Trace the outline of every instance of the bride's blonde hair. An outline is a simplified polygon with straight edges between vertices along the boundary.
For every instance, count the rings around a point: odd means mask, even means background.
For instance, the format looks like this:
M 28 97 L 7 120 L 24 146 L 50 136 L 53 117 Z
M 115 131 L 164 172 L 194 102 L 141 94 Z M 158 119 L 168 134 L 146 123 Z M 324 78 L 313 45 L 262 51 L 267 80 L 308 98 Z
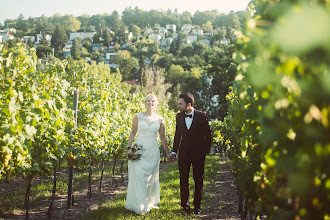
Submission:
M 146 94 L 145 100 L 145 104 L 148 97 L 153 97 L 155 100 L 156 106 L 157 106 L 159 102 L 158 101 L 157 97 L 156 96 L 152 94 L 148 94 L 147 96 Z

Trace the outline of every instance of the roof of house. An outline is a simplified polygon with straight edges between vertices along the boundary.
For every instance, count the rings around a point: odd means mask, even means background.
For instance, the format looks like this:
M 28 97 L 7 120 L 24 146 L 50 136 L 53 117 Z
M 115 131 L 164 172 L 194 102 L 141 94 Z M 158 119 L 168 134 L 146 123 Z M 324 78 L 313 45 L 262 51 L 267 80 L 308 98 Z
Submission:
M 123 81 L 126 83 L 132 85 L 137 85 L 137 81 L 134 79 L 130 81 Z
M 125 43 L 129 43 L 135 45 L 134 43 L 130 41 L 126 41 Z

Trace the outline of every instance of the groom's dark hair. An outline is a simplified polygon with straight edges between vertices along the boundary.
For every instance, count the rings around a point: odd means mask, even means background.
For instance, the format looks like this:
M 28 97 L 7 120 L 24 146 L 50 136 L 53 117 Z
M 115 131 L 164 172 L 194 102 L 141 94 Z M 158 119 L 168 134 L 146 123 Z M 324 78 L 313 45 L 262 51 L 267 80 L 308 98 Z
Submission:
M 186 104 L 191 103 L 191 106 L 194 106 L 194 99 L 193 95 L 189 92 L 187 93 L 181 93 L 179 96 L 179 98 L 182 98 Z

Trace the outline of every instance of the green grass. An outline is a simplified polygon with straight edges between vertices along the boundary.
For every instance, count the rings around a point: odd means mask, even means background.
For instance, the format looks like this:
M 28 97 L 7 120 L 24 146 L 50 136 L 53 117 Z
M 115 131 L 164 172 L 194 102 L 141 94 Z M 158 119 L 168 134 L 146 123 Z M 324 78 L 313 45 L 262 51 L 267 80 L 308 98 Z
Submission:
M 16 210 L 20 210 L 24 208 L 24 204 L 27 182 L 23 181 L 22 187 L 17 190 L 11 190 L 8 186 L 8 190 L 0 196 L 0 216 L 5 215 L 9 215 Z M 37 207 L 44 201 L 50 201 L 52 193 L 53 186 L 53 182 L 52 177 L 42 177 L 42 181 L 36 182 L 35 180 L 32 184 L 30 195 L 30 200 L 29 205 L 30 209 Z M 81 188 L 88 188 L 88 172 L 86 171 L 84 172 L 75 172 L 74 179 L 74 191 Z M 60 194 L 66 194 L 67 190 L 68 178 L 64 177 L 57 178 L 56 189 L 56 196 Z M 104 180 L 111 177 L 112 162 L 110 166 L 105 167 Z M 101 171 L 98 167 L 93 170 L 93 180 L 99 179 Z M 115 173 L 118 174 L 120 166 L 117 164 Z M 8 184 L 10 185 L 10 180 Z
M 99 208 L 99 209 L 85 215 L 84 219 L 170 219 L 199 219 L 193 216 L 186 216 L 182 214 L 180 204 L 179 176 L 177 163 L 176 163 L 166 165 L 165 170 L 160 173 L 161 195 L 160 208 L 152 210 L 144 216 L 140 216 L 125 209 L 125 205 L 126 193 L 120 194 L 112 201 L 100 201 L 100 203 L 104 202 Z M 211 208 L 210 200 L 213 196 L 217 196 L 213 192 L 215 184 L 217 173 L 220 172 L 220 160 L 219 156 L 208 156 L 205 163 L 205 173 L 202 206 L 202 210 L 207 210 Z M 25 181 L 21 188 L 17 190 L 11 190 L 8 186 L 8 190 L 0 196 L 0 216 L 4 215 L 8 216 L 16 210 L 22 210 L 24 205 L 25 192 L 27 183 Z M 53 184 L 52 177 L 48 177 L 39 182 L 34 181 L 31 189 L 29 205 L 30 209 L 38 207 L 44 201 L 50 202 Z M 74 190 L 88 187 L 88 171 L 80 173 L 76 172 L 74 178 Z M 67 194 L 67 189 L 68 177 L 62 177 L 57 179 L 57 189 L 56 194 Z M 104 181 L 111 177 L 112 164 L 106 167 Z M 191 203 L 192 203 L 194 187 L 193 184 L 192 171 L 191 169 L 190 184 Z M 99 178 L 100 174 L 100 169 L 93 169 L 93 179 Z M 119 174 L 119 165 L 117 165 L 115 174 Z M 127 170 L 127 163 L 124 166 L 124 171 Z
M 136 214 L 125 209 L 125 205 L 126 193 L 118 195 L 113 201 L 109 201 L 103 204 L 96 210 L 84 216 L 84 219 L 95 219 L 99 220 L 106 219 L 148 219 L 152 220 L 157 219 L 169 219 L 173 220 L 178 219 L 200 219 L 193 215 L 188 216 L 183 214 L 181 211 L 180 201 L 179 178 L 178 166 L 175 162 L 174 164 L 169 164 L 164 171 L 160 173 L 161 200 L 160 202 L 159 209 L 153 209 L 144 216 Z M 216 196 L 214 192 L 216 179 L 221 168 L 220 163 L 221 158 L 218 156 L 207 156 L 205 164 L 204 189 L 203 191 L 202 210 L 208 210 L 213 205 L 209 203 L 213 196 Z M 190 179 L 190 195 L 191 203 L 192 205 L 194 187 L 193 185 L 192 170 L 191 168 Z

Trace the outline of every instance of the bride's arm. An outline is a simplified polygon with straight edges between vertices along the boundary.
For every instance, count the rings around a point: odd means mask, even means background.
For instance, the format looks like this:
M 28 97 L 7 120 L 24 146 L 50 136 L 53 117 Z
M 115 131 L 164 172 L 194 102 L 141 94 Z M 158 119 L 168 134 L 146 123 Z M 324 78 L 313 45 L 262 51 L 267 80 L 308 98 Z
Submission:
M 128 139 L 128 146 L 131 146 L 134 140 L 135 136 L 137 132 L 138 118 L 136 115 L 133 120 L 132 125 L 131 131 Z
M 165 124 L 163 120 L 162 119 L 160 126 L 159 132 L 160 138 L 161 141 L 164 149 L 166 153 L 166 156 L 168 160 L 170 159 L 170 155 L 167 142 L 165 130 Z

